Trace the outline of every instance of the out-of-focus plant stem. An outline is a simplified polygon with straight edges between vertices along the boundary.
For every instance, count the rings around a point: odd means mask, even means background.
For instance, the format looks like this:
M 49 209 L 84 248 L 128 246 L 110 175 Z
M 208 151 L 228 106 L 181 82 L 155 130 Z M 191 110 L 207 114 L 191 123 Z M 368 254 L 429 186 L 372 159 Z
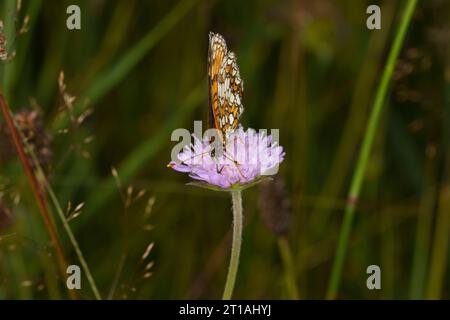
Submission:
M 47 227 L 56 252 L 63 279 L 67 276 L 66 272 L 67 264 L 64 258 L 58 236 L 47 206 L 42 190 L 42 185 L 39 185 L 38 179 L 31 167 L 29 160 L 26 155 L 24 145 L 26 142 L 16 128 L 8 106 L 0 93 L 0 106 L 3 112 L 8 128 L 10 132 L 19 157 L 23 165 L 32 187 L 45 223 Z M 96 299 L 100 300 L 101 298 L 94 280 L 75 237 L 69 225 L 62 209 L 39 164 L 34 153 L 32 152 L 31 148 L 27 147 L 31 158 L 37 168 L 37 172 L 40 176 L 39 177 L 47 191 L 52 202 L 68 236 L 84 271 Z M 75 298 L 74 292 L 69 289 L 69 293 L 72 298 Z
M 52 244 L 54 248 L 61 273 L 63 279 L 65 279 L 67 266 L 57 232 L 50 215 L 45 198 L 42 192 L 42 187 L 39 183 L 26 154 L 22 140 L 15 125 L 8 106 L 2 94 L 0 94 L 0 106 L 13 143 L 23 167 L 37 202 L 41 215 L 49 233 Z
M 445 282 L 445 278 L 449 245 L 450 217 L 450 183 L 448 179 L 450 174 L 447 174 L 447 179 L 442 186 L 439 195 L 439 203 L 438 205 L 439 209 L 437 214 L 435 230 L 433 241 L 433 248 L 430 261 L 430 265 L 426 298 L 435 300 L 441 298 L 442 293 Z M 450 157 L 447 158 L 447 172 L 450 173 Z
M 14 24 L 16 12 L 16 0 L 6 0 L 0 5 L 0 9 L 5 13 L 2 17 L 0 14 L 0 19 L 3 19 L 4 33 L 7 42 L 6 45 L 6 50 L 9 56 L 10 55 L 13 47 L 13 40 L 15 37 L 15 26 Z M 0 72 L 1 74 L 0 79 L 0 83 L 2 86 L 3 95 L 7 98 L 9 98 L 5 89 L 7 82 L 7 74 L 6 70 L 9 66 L 6 64 L 0 64 Z M 11 64 L 11 61 L 7 62 Z
M 6 99 L 12 104 L 11 100 L 12 94 L 17 82 L 20 78 L 20 76 L 23 71 L 24 66 L 29 53 L 28 49 L 32 36 L 34 29 L 34 27 L 42 5 L 42 0 L 32 0 L 26 8 L 26 15 L 28 16 L 28 20 L 27 31 L 23 34 L 20 35 L 20 41 L 17 42 L 16 47 L 16 55 L 13 60 L 5 64 L 4 75 L 4 83 L 3 92 Z
M 438 196 L 438 207 L 435 225 L 435 230 L 432 247 L 426 294 L 426 299 L 439 299 L 442 297 L 445 281 L 448 259 L 450 231 L 450 143 L 450 93 L 450 85 L 448 81 L 446 85 L 443 119 L 442 125 L 443 127 L 443 134 L 444 150 L 446 150 L 444 175 Z M 450 60 L 447 60 L 447 70 L 450 65 Z
M 92 81 L 92 85 L 88 87 L 84 96 L 77 101 L 83 102 L 87 97 L 90 103 L 94 104 L 111 90 L 115 86 L 126 77 L 129 73 L 162 38 L 186 15 L 198 0 L 188 0 L 181 2 L 171 11 L 153 28 L 139 41 L 131 48 L 127 52 L 121 56 L 119 60 L 108 69 L 99 73 L 97 77 Z M 63 128 L 68 125 L 65 118 L 60 120 L 62 123 L 56 123 L 56 128 Z M 79 109 L 83 103 L 79 103 L 74 106 Z
M 286 237 L 283 236 L 278 238 L 278 245 L 281 256 L 283 262 L 285 275 L 285 281 L 289 299 L 297 300 L 300 298 L 298 289 L 297 282 L 292 254 L 292 252 L 290 248 L 289 243 Z
M 326 296 L 327 300 L 336 298 L 340 283 L 345 256 L 352 225 L 354 217 L 355 207 L 359 197 L 362 184 L 376 132 L 383 107 L 386 98 L 388 86 L 409 25 L 418 0 L 408 0 L 406 7 L 389 54 L 375 98 L 373 106 L 363 140 L 362 147 L 358 159 L 349 192 L 342 226 L 339 237 L 335 258 L 332 269 L 331 276 Z
M 417 224 L 416 229 L 416 237 L 414 253 L 412 263 L 412 268 L 410 280 L 410 299 L 423 299 L 423 295 L 425 290 L 426 276 L 428 268 L 429 253 L 433 226 L 433 219 L 434 209 L 436 205 L 437 179 L 436 161 L 435 157 L 429 157 L 425 163 L 423 183 L 424 186 L 418 210 Z

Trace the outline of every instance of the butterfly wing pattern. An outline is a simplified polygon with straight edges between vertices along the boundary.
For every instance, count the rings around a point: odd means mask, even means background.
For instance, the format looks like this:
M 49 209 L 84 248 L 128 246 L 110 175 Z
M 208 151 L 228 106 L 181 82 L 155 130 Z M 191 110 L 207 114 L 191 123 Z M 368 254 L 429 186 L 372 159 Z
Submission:
M 221 35 L 210 32 L 209 37 L 208 64 L 209 98 L 209 128 L 216 128 L 219 132 L 224 143 L 229 135 L 239 126 L 239 120 L 244 110 L 242 103 L 243 85 L 243 81 L 240 76 L 235 54 L 227 50 L 227 46 L 225 40 Z

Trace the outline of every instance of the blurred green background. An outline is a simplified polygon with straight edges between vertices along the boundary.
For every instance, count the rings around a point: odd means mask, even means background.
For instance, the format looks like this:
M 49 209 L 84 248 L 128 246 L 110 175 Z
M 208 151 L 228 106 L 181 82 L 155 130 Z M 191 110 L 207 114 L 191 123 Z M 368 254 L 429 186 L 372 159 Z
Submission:
M 220 299 L 226 276 L 231 235 L 231 204 L 229 194 L 185 186 L 189 178 L 166 167 L 174 144 L 169 137 L 174 128 L 193 130 L 193 120 L 206 120 L 208 95 L 206 73 L 208 31 L 220 32 L 236 55 L 245 86 L 243 126 L 255 128 L 280 128 L 280 141 L 287 153 L 275 184 L 255 187 L 244 192 L 245 227 L 241 260 L 234 297 L 244 299 L 321 299 L 325 297 L 349 187 L 373 99 L 405 1 L 319 0 L 205 1 L 145 1 L 129 0 L 61 1 L 23 0 L 19 9 L 15 0 L 0 0 L 0 13 L 8 58 L 0 63 L 0 87 L 43 167 L 62 207 L 84 205 L 69 223 L 78 240 L 103 298 L 130 299 Z M 442 0 L 419 1 L 394 73 L 355 216 L 338 298 L 363 299 L 386 299 L 449 298 L 450 164 L 450 15 L 450 2 Z M 47 233 L 27 179 L 10 143 L 2 116 L 0 122 L 0 299 L 65 299 L 69 297 L 57 266 Z M 366 7 L 371 4 L 381 5 L 382 30 L 366 29 Z M 80 5 L 82 30 L 66 29 L 66 8 L 71 4 Z M 55 220 L 68 264 L 80 264 L 56 214 Z M 382 290 L 368 290 L 366 268 L 373 263 L 381 267 Z M 83 276 L 79 299 L 94 298 L 88 283 Z M 283 235 L 275 232 L 277 223 L 290 227 Z M 65 76 L 66 89 L 57 83 L 62 70 Z M 150 243 L 155 243 L 148 255 L 143 255 Z M 137 201 L 127 201 L 131 190 Z M 77 97 L 73 105 L 67 102 L 71 96 Z M 111 172 L 115 167 L 120 184 Z

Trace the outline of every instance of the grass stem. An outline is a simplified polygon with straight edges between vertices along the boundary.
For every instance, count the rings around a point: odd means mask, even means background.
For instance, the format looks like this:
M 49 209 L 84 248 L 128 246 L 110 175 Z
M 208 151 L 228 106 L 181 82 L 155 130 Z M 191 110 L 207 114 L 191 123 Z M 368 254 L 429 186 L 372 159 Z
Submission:
M 285 271 L 285 281 L 289 299 L 297 300 L 300 298 L 298 289 L 297 282 L 292 254 L 292 250 L 291 249 L 288 241 L 286 237 L 279 237 L 278 242 L 279 249 L 280 253 L 283 263 Z
M 0 105 L 6 124 L 11 136 L 12 141 L 23 167 L 35 197 L 43 220 L 47 228 L 52 244 L 54 248 L 61 273 L 63 279 L 65 279 L 67 266 L 57 232 L 51 218 L 45 197 L 42 191 L 42 187 L 39 183 L 30 163 L 29 159 L 26 154 L 22 140 L 15 125 L 8 105 L 2 94 L 0 94 Z
M 371 151 L 375 135 L 386 98 L 388 86 L 394 70 L 396 62 L 402 46 L 409 25 L 418 0 L 408 0 L 404 13 L 402 17 L 391 48 L 389 54 L 375 98 L 363 140 L 355 171 L 352 179 L 342 226 L 340 233 L 334 262 L 332 268 L 331 276 L 326 296 L 327 300 L 336 298 L 341 279 L 343 266 L 346 254 L 346 251 L 354 217 L 355 207 L 359 197 L 361 188 Z
M 67 234 L 84 271 L 96 299 L 100 300 L 101 297 L 97 288 L 94 280 L 75 237 L 70 227 L 60 204 L 45 176 L 42 169 L 39 164 L 34 153 L 28 145 L 26 141 L 20 134 L 15 125 L 8 106 L 0 93 L 0 106 L 3 112 L 8 128 L 12 135 L 13 141 L 31 184 L 39 206 L 42 215 L 52 240 L 57 256 L 63 279 L 67 276 L 66 272 L 67 264 L 64 258 L 58 236 L 42 192 L 42 185 L 39 185 L 38 178 L 32 169 L 28 158 L 26 155 L 24 145 L 26 146 L 29 154 L 35 165 L 37 173 L 43 185 L 46 189 Z M 73 290 L 68 293 L 74 298 Z

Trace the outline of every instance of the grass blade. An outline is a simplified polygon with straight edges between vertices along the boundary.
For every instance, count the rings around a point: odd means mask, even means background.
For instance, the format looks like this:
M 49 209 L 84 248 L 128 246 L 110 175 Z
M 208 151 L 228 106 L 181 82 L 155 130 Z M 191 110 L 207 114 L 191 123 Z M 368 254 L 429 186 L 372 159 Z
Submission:
M 386 98 L 388 86 L 409 25 L 418 0 L 409 0 L 407 4 L 388 57 L 376 95 L 375 99 L 363 140 L 362 147 L 358 159 L 352 180 L 345 211 L 343 224 L 340 232 L 335 259 L 333 264 L 331 276 L 326 297 L 329 299 L 335 299 L 338 291 L 349 238 L 355 211 L 355 207 L 359 197 L 362 184 L 376 132 L 381 114 Z

